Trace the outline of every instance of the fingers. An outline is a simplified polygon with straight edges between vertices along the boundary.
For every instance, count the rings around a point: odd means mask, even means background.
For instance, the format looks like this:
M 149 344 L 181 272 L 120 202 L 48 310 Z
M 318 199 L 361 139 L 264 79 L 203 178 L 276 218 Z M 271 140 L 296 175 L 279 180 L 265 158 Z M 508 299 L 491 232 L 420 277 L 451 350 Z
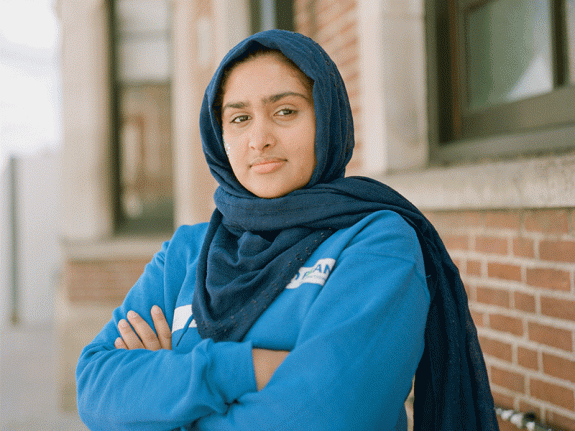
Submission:
M 150 350 L 158 350 L 161 348 L 160 343 L 154 332 L 145 320 L 140 317 L 135 311 L 129 311 L 127 315 L 129 323 L 123 319 L 119 321 L 118 328 L 124 343 L 128 349 L 133 349 L 144 348 Z
M 157 350 L 164 349 L 171 350 L 172 346 L 172 332 L 160 307 L 154 305 L 151 310 L 152 320 L 154 323 L 155 332 L 146 321 L 139 316 L 135 311 L 130 310 L 128 313 L 128 321 L 121 319 L 118 323 L 118 328 L 121 336 L 114 341 L 114 346 L 118 349 L 138 349 Z
M 136 332 L 140 339 L 143 344 L 144 348 L 151 350 L 158 350 L 162 348 L 159 339 L 154 331 L 144 319 L 140 317 L 137 313 L 133 311 L 129 311 L 127 316 L 130 323 Z
M 124 342 L 122 338 L 123 337 L 118 337 L 115 341 L 114 346 L 118 349 L 128 349 L 128 348 Z
M 130 349 L 144 348 L 143 344 L 130 325 L 125 319 L 121 319 L 118 324 L 118 329 L 122 338 L 125 348 Z M 117 338 L 115 345 L 119 343 Z
M 172 335 L 171 330 L 160 307 L 156 305 L 154 305 L 151 310 L 152 319 L 154 323 L 154 325 L 161 348 L 171 350 L 171 339 Z
M 118 324 L 118 329 L 121 336 L 116 339 L 114 344 L 117 349 L 145 349 L 150 350 L 171 349 L 171 330 L 160 307 L 155 305 L 151 310 L 151 314 L 154 324 L 155 332 L 145 320 L 134 311 L 129 311 L 127 315 L 127 320 L 121 319 Z

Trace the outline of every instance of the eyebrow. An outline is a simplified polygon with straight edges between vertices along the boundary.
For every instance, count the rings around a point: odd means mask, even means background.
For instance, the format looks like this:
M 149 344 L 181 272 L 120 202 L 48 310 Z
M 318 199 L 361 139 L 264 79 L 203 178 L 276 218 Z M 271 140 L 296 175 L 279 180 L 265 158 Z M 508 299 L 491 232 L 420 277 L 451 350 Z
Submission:
M 289 91 L 269 96 L 262 99 L 262 102 L 265 104 L 274 103 L 284 98 L 291 96 L 301 97 L 302 98 L 309 101 L 309 97 L 303 94 L 296 92 Z M 222 114 L 228 108 L 242 109 L 250 106 L 250 103 L 241 101 L 237 102 L 227 102 L 222 108 L 221 111 Z

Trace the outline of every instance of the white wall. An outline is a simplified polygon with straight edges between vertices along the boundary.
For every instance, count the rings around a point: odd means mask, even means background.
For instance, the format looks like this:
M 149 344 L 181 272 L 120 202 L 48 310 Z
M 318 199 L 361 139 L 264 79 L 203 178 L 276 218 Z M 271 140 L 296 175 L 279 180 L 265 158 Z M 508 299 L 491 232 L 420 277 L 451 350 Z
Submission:
M 10 221 L 9 184 L 7 172 L 2 175 L 2 209 L 0 222 L 2 235 L 1 246 L 2 251 L 0 289 L 2 324 L 9 321 L 13 302 L 11 293 L 12 287 L 12 266 L 15 257 L 18 266 L 17 281 L 17 310 L 19 322 L 30 325 L 50 324 L 54 316 L 54 296 L 62 261 L 59 239 L 60 225 L 60 156 L 58 151 L 52 150 L 32 156 L 22 156 L 17 158 L 16 177 L 16 208 L 17 256 L 12 256 L 12 227 Z
M 10 252 L 12 247 L 12 242 L 10 236 L 10 206 L 9 202 L 10 178 L 9 166 L 7 162 L 3 164 L 0 159 L 0 255 L 0 326 L 9 321 L 10 317 L 10 313 L 11 271 L 12 265 Z

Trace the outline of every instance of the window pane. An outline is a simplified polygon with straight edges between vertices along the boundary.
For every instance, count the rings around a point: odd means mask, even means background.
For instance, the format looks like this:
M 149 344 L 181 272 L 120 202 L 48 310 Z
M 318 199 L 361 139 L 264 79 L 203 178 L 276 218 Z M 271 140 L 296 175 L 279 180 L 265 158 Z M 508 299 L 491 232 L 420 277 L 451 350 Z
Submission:
M 117 13 L 119 29 L 124 34 L 153 34 L 158 35 L 162 34 L 166 35 L 170 25 L 170 16 L 169 5 L 167 1 L 157 0 L 117 0 Z
M 566 0 L 566 17 L 567 39 L 567 60 L 569 75 L 569 81 L 573 84 L 575 84 L 575 0 Z
M 158 81 L 165 81 L 169 79 L 170 69 L 169 59 L 170 55 L 170 36 L 169 5 L 167 1 L 151 0 L 119 0 L 117 4 L 118 26 L 118 57 L 119 77 L 120 81 L 143 81 L 147 80 Z
M 145 40 L 134 39 L 122 41 L 119 45 L 119 79 L 124 82 L 161 81 L 166 81 L 169 77 L 169 44 L 167 40 L 157 40 L 151 39 Z
M 553 87 L 553 74 L 552 69 L 550 0 L 499 0 L 471 9 L 466 15 L 467 86 L 468 108 L 473 110 L 522 99 L 551 91 Z
M 116 53 L 117 67 L 116 74 L 119 115 L 118 129 L 119 161 L 119 190 L 120 230 L 137 231 L 172 230 L 173 212 L 171 129 L 170 101 L 171 55 L 170 0 L 116 0 Z
M 159 223 L 164 219 L 170 219 L 172 212 L 172 162 L 170 141 L 169 96 L 169 86 L 160 84 L 149 84 L 137 86 L 124 86 L 121 95 L 121 116 L 122 122 L 120 126 L 121 164 L 121 203 L 124 216 L 128 219 Z
M 250 0 L 249 4 L 251 15 L 251 29 L 252 33 L 275 28 L 294 31 L 294 0 Z

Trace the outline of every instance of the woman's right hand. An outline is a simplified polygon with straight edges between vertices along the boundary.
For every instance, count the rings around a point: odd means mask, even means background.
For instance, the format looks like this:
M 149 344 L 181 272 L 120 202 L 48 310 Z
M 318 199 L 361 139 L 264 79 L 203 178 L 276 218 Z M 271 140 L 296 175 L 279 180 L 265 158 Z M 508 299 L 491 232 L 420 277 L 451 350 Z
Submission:
M 264 388 L 267 384 L 276 370 L 287 356 L 290 351 L 279 351 L 254 348 L 252 352 L 255 376 L 258 391 Z
M 164 349 L 171 350 L 171 330 L 160 307 L 155 304 L 151 310 L 151 316 L 154 323 L 155 332 L 142 317 L 133 311 L 129 311 L 127 315 L 128 321 L 124 319 L 119 321 L 118 328 L 121 336 L 115 340 L 115 347 L 119 349 L 138 349 L 157 350 Z

